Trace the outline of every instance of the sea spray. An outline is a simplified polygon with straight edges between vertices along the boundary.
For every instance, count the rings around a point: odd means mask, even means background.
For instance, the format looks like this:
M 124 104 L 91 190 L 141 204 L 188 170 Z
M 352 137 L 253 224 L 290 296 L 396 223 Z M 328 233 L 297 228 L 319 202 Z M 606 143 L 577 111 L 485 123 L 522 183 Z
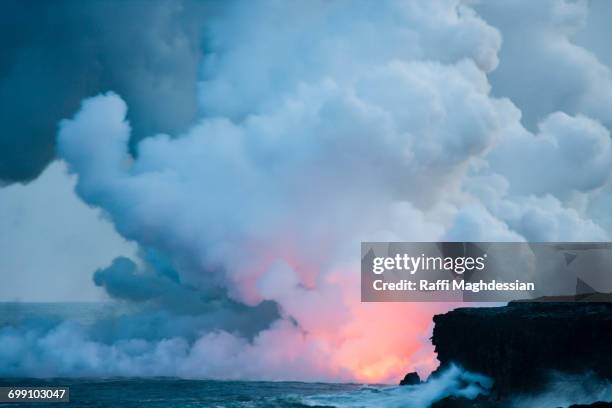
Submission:
M 305 398 L 303 403 L 310 406 L 331 406 L 340 408 L 344 407 L 381 408 L 426 408 L 438 401 L 450 396 L 462 397 L 471 400 L 481 395 L 488 395 L 493 383 L 491 379 L 483 375 L 465 370 L 458 365 L 452 364 L 442 371 L 433 375 L 425 382 L 417 385 L 405 386 L 393 386 L 385 387 L 367 386 L 355 391 L 350 391 L 341 393 L 321 395 Z

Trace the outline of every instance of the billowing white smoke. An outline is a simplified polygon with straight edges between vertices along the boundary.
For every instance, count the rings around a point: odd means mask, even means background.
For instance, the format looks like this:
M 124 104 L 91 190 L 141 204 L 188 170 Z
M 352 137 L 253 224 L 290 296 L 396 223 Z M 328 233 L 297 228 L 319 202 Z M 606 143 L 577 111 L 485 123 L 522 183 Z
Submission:
M 198 377 L 393 381 L 411 367 L 427 373 L 434 366 L 433 354 L 425 347 L 432 314 L 453 305 L 367 304 L 359 303 L 359 241 L 366 240 L 605 240 L 609 233 L 585 213 L 591 194 L 608 183 L 612 161 L 608 129 L 587 116 L 553 113 L 544 118 L 536 135 L 521 126 L 521 112 L 510 100 L 491 97 L 487 75 L 497 67 L 501 33 L 486 23 L 469 6 L 451 0 L 443 2 L 301 2 L 269 1 L 232 3 L 209 31 L 212 53 L 203 66 L 199 95 L 203 116 L 187 133 L 177 136 L 155 135 L 139 143 L 136 158 L 127 153 L 130 134 L 126 105 L 118 94 L 109 93 L 86 100 L 75 118 L 61 122 L 58 141 L 61 156 L 78 176 L 77 192 L 85 201 L 106 211 L 122 235 L 139 243 L 145 253 L 163 254 L 165 272 L 159 272 L 159 261 L 144 260 L 140 270 L 121 261 L 122 272 L 113 267 L 96 273 L 96 282 L 118 298 L 169 304 L 160 294 L 170 287 L 175 300 L 187 293 L 204 300 L 197 313 L 205 314 L 211 298 L 234 308 L 270 301 L 278 306 L 279 320 L 267 310 L 267 325 L 250 338 L 223 324 L 202 324 L 188 335 L 170 333 L 152 343 L 139 337 L 101 342 L 89 331 L 80 337 L 97 359 L 74 357 L 81 372 L 165 374 Z M 71 374 L 75 367 L 56 364 L 58 374 Z M 49 336 L 76 328 L 59 326 Z
M 608 19 L 611 11 L 605 0 L 586 1 L 546 0 L 536 2 L 521 0 L 495 2 L 476 0 L 474 4 L 478 13 L 489 23 L 501 30 L 503 37 L 503 46 L 499 52 L 500 62 L 498 69 L 490 75 L 495 94 L 509 97 L 522 110 L 527 127 L 533 128 L 551 112 L 562 111 L 572 115 L 582 113 L 601 121 L 609 127 L 612 123 L 612 78 L 609 67 L 603 64 L 592 51 L 578 44 L 583 43 L 588 46 L 598 42 L 597 38 L 606 37 L 605 28 L 588 19 Z M 600 56 L 609 61 L 609 47 L 603 47 L 607 54 Z M 589 6 L 595 10 L 589 15 Z

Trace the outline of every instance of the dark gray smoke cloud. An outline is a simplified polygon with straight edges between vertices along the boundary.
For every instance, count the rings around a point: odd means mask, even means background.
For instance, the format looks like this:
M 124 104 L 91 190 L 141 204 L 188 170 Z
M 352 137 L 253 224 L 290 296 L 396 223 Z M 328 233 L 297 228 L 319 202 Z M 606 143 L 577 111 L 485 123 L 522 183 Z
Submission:
M 202 26 L 214 11 L 210 1 L 122 1 L 118 0 L 86 2 L 76 0 L 36 1 L 7 0 L 0 3 L 0 122 L 0 182 L 25 182 L 36 178 L 55 155 L 56 126 L 59 120 L 74 113 L 83 98 L 110 89 L 119 91 L 130 104 L 130 116 L 135 140 L 156 132 L 173 133 L 186 127 L 196 114 L 196 89 L 197 67 L 202 55 Z
M 184 325 L 185 330 L 180 330 L 184 337 L 195 338 L 200 331 L 225 330 L 251 338 L 260 331 L 268 328 L 272 322 L 280 317 L 276 303 L 271 301 L 263 301 L 253 308 L 229 299 L 226 292 L 219 288 L 203 291 L 180 281 L 175 271 L 159 257 L 152 259 L 151 254 L 142 254 L 143 258 L 149 257 L 144 268 L 140 268 L 129 258 L 117 257 L 109 267 L 100 269 L 95 272 L 93 278 L 96 285 L 102 287 L 113 299 L 144 305 L 147 313 L 140 314 L 138 318 L 139 324 L 133 325 L 134 316 L 125 319 L 130 333 L 130 337 L 160 338 L 176 336 L 176 324 L 172 324 L 173 330 L 161 330 L 166 324 L 158 325 L 159 312 L 168 320 L 189 323 Z M 102 333 L 113 333 L 113 330 L 103 330 Z M 143 320 L 149 323 L 143 325 Z M 108 328 L 104 323 L 103 327 Z

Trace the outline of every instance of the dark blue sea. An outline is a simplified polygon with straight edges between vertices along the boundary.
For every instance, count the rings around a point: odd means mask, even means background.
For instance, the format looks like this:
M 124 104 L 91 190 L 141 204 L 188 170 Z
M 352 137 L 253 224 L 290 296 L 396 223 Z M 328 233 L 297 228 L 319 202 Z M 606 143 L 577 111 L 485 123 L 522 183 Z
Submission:
M 379 393 L 379 388 L 352 384 L 336 384 L 289 382 L 261 382 L 186 380 L 162 378 L 155 379 L 97 379 L 93 380 L 81 379 L 55 379 L 51 380 L 23 379 L 0 380 L 0 386 L 36 386 L 53 387 L 66 386 L 70 388 L 70 403 L 32 404 L 23 403 L 11 404 L 0 404 L 1 407 L 52 407 L 56 408 L 67 407 L 80 407 L 165 408 L 214 407 L 223 408 L 290 407 L 327 407 L 344 405 L 353 393 Z

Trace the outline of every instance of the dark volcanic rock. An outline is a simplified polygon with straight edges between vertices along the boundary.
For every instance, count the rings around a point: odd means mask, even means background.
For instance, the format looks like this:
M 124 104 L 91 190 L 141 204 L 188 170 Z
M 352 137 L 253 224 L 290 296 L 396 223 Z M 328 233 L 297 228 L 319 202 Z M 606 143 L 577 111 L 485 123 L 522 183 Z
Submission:
M 454 361 L 470 371 L 477 372 L 490 376 L 495 382 L 494 390 L 497 395 L 502 396 L 515 392 L 527 392 L 536 391 L 544 385 L 550 372 L 581 373 L 589 371 L 602 378 L 612 379 L 612 303 L 531 303 L 513 302 L 504 307 L 478 308 L 461 308 L 434 317 L 434 326 L 432 341 L 440 363 L 440 371 Z
M 416 385 L 421 383 L 421 382 L 420 378 L 416 372 L 413 372 L 406 374 L 404 378 L 400 381 L 399 385 L 401 386 L 408 385 Z

